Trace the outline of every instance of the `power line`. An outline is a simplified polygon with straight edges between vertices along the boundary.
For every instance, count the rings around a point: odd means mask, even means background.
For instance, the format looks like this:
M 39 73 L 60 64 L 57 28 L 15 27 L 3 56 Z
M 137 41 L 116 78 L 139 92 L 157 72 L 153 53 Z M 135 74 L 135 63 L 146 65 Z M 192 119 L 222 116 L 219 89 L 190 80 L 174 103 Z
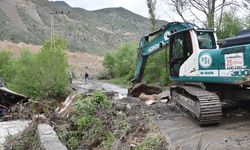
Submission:
M 55 28 L 54 15 L 59 15 L 59 16 L 67 14 L 70 14 L 72 12 L 68 11 L 54 11 L 56 12 L 49 13 L 51 17 L 51 49 L 52 47 L 55 48 L 55 40 L 53 39 L 54 37 Z M 65 27 L 64 24 L 64 19 L 63 22 L 63 27 Z

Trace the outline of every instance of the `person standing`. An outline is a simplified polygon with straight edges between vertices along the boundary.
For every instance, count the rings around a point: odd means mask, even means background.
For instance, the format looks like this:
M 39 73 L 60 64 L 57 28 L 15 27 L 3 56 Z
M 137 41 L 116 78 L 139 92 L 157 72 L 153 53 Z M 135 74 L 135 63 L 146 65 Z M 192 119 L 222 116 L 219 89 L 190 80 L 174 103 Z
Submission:
M 85 73 L 85 82 L 87 82 L 89 77 L 89 75 L 86 71 Z

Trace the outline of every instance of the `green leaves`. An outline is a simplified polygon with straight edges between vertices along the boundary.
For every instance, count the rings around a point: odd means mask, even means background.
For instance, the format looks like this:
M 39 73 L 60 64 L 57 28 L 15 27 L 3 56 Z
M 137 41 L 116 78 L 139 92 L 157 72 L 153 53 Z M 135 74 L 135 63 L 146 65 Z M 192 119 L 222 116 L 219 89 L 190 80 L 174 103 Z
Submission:
M 105 58 L 103 64 L 104 66 L 108 71 L 111 77 L 115 78 L 114 79 L 113 81 L 117 84 L 122 84 L 129 83 L 131 79 L 133 79 L 135 71 L 136 58 L 137 52 L 136 53 L 137 46 L 132 43 L 128 43 L 130 44 L 125 44 L 116 50 L 108 53 L 105 56 Z M 168 72 L 166 72 L 166 65 L 167 57 L 164 50 L 162 51 L 157 53 L 157 54 L 149 56 L 149 58 L 144 72 L 144 76 L 143 78 L 144 82 L 149 83 L 160 82 L 161 84 L 165 84 L 169 83 Z
M 28 51 L 23 51 L 19 59 L 13 60 L 10 59 L 10 56 L 7 52 L 0 56 L 0 62 L 2 61 L 6 63 L 1 63 L 0 68 L 1 75 L 3 76 L 7 83 L 7 86 L 11 89 L 18 92 L 37 100 L 46 99 L 57 98 L 63 97 L 67 87 L 68 83 L 68 76 L 66 71 L 68 66 L 67 64 L 67 60 L 65 55 L 65 51 L 66 47 L 65 41 L 59 38 L 54 38 L 55 47 L 51 47 L 50 41 L 46 41 L 41 51 L 37 54 L 33 54 Z
M 1 80 L 6 81 L 6 82 L 10 80 L 11 80 L 12 75 L 11 68 L 12 68 L 11 63 L 11 53 L 7 51 L 1 51 L 0 54 L 0 70 Z
M 59 136 L 62 141 L 64 141 L 69 149 L 77 149 L 77 146 L 78 148 L 80 142 L 94 141 L 94 140 L 98 138 L 98 139 L 102 140 L 101 146 L 103 146 L 105 150 L 106 149 L 110 149 L 112 143 L 114 139 L 114 135 L 109 131 L 106 129 L 109 127 L 112 115 L 112 104 L 111 102 L 103 92 L 98 90 L 90 96 L 84 98 L 80 95 L 74 98 L 74 101 L 75 99 L 73 110 L 71 113 L 73 113 L 71 120 L 72 122 L 72 126 L 66 130 L 60 132 Z
M 103 64 L 106 69 L 107 69 L 109 73 L 112 78 L 120 78 L 120 77 L 124 78 L 129 81 L 130 80 L 133 78 L 134 70 L 135 66 L 136 52 L 136 44 L 132 43 L 127 43 L 118 48 L 118 49 L 107 53 L 105 56 Z
M 225 12 L 222 17 L 222 22 L 221 29 L 220 27 L 217 31 L 217 35 L 219 39 L 222 39 L 234 36 L 240 31 L 244 28 L 243 24 L 241 19 L 237 17 L 234 13 L 230 12 Z

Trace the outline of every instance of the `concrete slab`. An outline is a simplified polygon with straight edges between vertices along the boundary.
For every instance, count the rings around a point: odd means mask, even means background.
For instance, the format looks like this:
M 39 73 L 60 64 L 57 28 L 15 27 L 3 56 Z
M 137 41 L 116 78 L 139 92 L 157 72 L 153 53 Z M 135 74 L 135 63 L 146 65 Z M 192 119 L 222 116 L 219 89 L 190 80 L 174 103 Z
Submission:
M 46 124 L 38 124 L 38 133 L 41 144 L 41 148 L 47 150 L 67 150 L 66 146 L 61 143 L 52 127 L 50 125 Z
M 6 141 L 6 138 L 9 136 L 17 135 L 18 134 L 23 132 L 21 131 L 23 131 L 28 127 L 31 122 L 31 120 L 14 120 L 12 121 L 0 122 L 0 148 L 2 144 L 3 146 Z

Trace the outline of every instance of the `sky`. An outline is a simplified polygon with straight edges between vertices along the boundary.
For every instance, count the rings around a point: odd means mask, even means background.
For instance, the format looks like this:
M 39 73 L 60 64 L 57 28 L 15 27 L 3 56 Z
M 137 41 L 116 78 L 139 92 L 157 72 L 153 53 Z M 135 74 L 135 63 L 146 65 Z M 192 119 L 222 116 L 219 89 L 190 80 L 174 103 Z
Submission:
M 122 7 L 133 12 L 142 16 L 147 17 L 149 16 L 147 7 L 146 0 L 62 0 L 64 1 L 68 4 L 73 7 L 78 7 L 83 8 L 89 10 L 95 10 L 104 8 L 115 7 Z M 171 12 L 168 8 L 168 10 L 166 9 L 166 5 L 158 1 L 157 3 L 156 10 L 156 15 L 157 19 L 159 19 L 169 21 L 182 21 L 176 14 L 172 13 Z M 53 0 L 51 1 L 55 1 L 57 0 Z

